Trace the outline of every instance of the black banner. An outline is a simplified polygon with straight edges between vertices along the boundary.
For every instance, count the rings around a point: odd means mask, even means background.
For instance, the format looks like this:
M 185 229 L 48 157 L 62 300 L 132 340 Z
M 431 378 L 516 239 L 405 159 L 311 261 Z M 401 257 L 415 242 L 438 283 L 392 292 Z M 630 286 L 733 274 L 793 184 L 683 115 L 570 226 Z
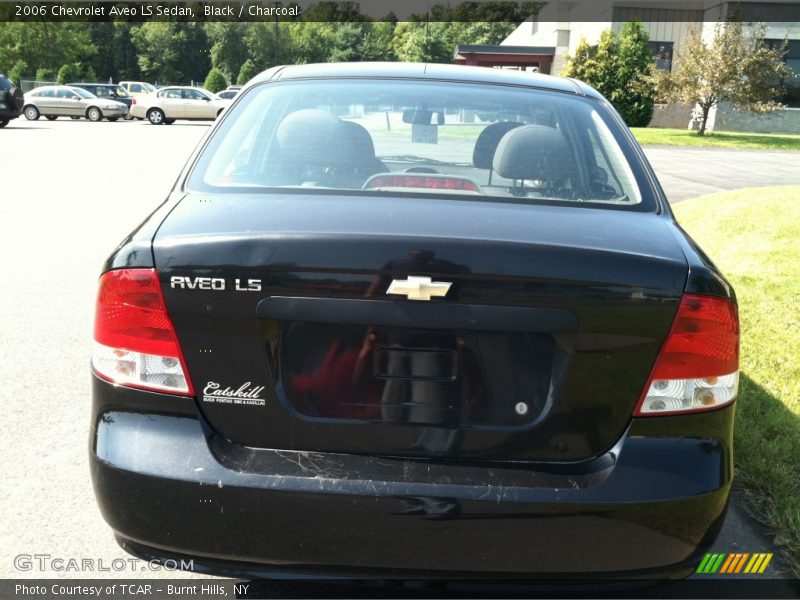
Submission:
M 510 580 L 506 581 L 364 580 L 305 580 L 281 579 L 237 580 L 220 578 L 210 579 L 65 579 L 61 580 L 49 579 L 0 580 L 0 598 L 25 600 L 87 600 L 93 598 L 108 600 L 204 600 L 282 598 L 515 598 L 534 596 L 552 598 L 797 598 L 800 594 L 800 582 L 795 579 L 743 579 L 732 576 L 704 579 L 668 580 L 530 581 Z
M 725 18 L 734 10 L 743 21 L 786 23 L 800 22 L 800 3 L 720 3 L 708 8 L 699 3 L 664 0 L 639 0 L 633 9 L 627 5 L 621 8 L 610 0 L 597 0 L 590 2 L 561 3 L 557 1 L 459 0 L 369 0 L 340 2 L 300 0 L 176 1 L 116 2 L 112 0 L 81 1 L 59 0 L 22 1 L 0 0 L 0 21 L 95 22 L 127 21 L 141 23 L 151 21 L 193 21 L 202 22 L 223 21 L 236 22 L 283 21 L 352 22 L 374 20 L 447 22 L 519 22 L 539 15 L 541 21 L 563 21 L 563 11 L 568 10 L 569 20 L 576 22 L 600 22 L 618 20 L 619 11 L 634 11 L 640 20 L 654 22 L 683 22 Z

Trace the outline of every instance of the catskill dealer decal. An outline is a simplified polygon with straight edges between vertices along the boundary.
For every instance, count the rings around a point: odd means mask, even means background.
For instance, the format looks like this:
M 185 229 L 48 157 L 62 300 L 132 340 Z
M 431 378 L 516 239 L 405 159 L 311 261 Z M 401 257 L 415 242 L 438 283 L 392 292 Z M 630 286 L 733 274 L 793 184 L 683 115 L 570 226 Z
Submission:
M 258 406 L 265 406 L 265 399 L 260 396 L 265 386 L 254 386 L 249 381 L 244 383 L 237 388 L 228 387 L 222 388 L 221 384 L 210 380 L 206 385 L 203 391 L 203 398 L 204 402 L 227 404 Z

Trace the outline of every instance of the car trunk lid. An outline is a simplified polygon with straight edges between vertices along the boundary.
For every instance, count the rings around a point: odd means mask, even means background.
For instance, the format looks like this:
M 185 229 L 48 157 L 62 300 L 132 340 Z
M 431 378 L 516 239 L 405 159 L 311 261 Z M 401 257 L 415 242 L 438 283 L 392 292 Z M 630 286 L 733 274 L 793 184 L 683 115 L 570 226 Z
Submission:
M 658 351 L 671 325 L 687 276 L 687 264 L 660 215 L 598 208 L 543 206 L 448 199 L 324 196 L 290 194 L 188 195 L 165 220 L 154 240 L 154 254 L 165 297 L 205 419 L 224 436 L 243 444 L 281 449 L 470 459 L 576 461 L 594 456 L 613 446 L 625 430 Z M 394 281 L 404 290 L 418 278 L 449 285 L 445 295 L 421 302 L 386 292 Z

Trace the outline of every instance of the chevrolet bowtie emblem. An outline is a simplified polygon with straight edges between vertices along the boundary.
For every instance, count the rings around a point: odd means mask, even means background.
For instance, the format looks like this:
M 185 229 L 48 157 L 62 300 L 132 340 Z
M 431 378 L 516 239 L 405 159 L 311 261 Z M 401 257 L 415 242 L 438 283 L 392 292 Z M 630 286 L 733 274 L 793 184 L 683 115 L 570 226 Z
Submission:
M 410 276 L 405 280 L 393 280 L 387 291 L 387 295 L 394 294 L 407 296 L 408 300 L 430 301 L 432 297 L 444 297 L 449 290 L 452 284 L 451 282 L 432 281 L 430 277 L 420 277 Z

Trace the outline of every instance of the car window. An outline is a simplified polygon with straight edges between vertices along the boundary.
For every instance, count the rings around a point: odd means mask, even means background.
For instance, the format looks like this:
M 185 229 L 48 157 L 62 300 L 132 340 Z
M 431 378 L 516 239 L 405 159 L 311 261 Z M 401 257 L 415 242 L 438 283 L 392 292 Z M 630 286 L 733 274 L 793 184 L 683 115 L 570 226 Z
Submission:
M 181 99 L 182 97 L 181 90 L 177 89 L 165 89 L 158 92 L 157 96 L 161 98 L 174 99 Z
M 77 95 L 84 99 L 94 99 L 97 97 L 93 93 L 81 88 L 68 88 L 68 92 L 72 95 Z
M 618 140 L 625 140 L 604 107 L 589 98 L 519 87 L 419 81 L 314 81 L 275 82 L 250 89 L 230 116 L 221 125 L 201 155 L 188 183 L 191 189 L 237 191 L 302 189 L 309 192 L 341 189 L 373 194 L 451 194 L 513 199 L 519 201 L 611 205 L 623 208 L 640 205 L 645 180 L 632 169 L 633 150 L 623 151 Z M 639 210 L 654 209 L 652 202 Z
M 130 84 L 130 91 L 134 93 L 139 93 L 143 91 L 143 89 L 141 85 L 137 84 Z
M 121 86 L 118 86 L 113 88 L 109 88 L 109 89 L 114 96 L 118 97 L 125 98 L 129 97 L 129 95 L 125 89 Z
M 57 97 L 62 98 L 72 98 L 76 95 L 76 91 L 72 89 L 64 88 L 57 90 Z
M 204 94 L 196 90 L 185 89 L 182 90 L 184 99 L 195 100 L 205 100 L 208 98 Z
M 143 83 L 141 87 L 143 87 L 144 91 L 146 91 L 149 93 L 156 91 L 156 87 L 152 85 L 147 83 Z
M 4 78 L 5 77 L 0 77 L 0 91 L 4 92 L 7 91 L 11 90 L 14 86 L 10 79 Z

